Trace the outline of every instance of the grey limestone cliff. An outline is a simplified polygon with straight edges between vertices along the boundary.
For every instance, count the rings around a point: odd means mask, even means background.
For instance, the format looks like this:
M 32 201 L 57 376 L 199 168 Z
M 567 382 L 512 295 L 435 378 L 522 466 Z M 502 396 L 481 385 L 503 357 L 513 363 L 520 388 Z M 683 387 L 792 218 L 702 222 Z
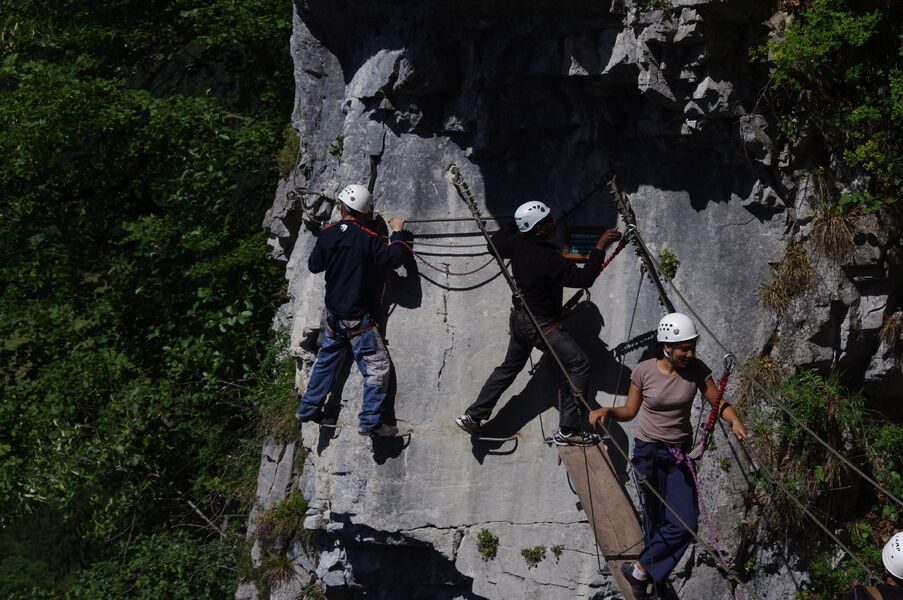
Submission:
M 615 226 L 619 218 L 604 180 L 614 172 L 631 201 L 640 231 L 654 253 L 666 246 L 681 260 L 674 283 L 713 330 L 742 360 L 760 352 L 780 325 L 756 300 L 756 291 L 807 217 L 809 195 L 797 172 L 810 167 L 805 158 L 773 144 L 773 125 L 757 111 L 758 92 L 747 54 L 768 35 L 766 6 L 753 0 L 589 1 L 296 1 L 292 44 L 297 94 L 292 124 L 301 139 L 298 166 L 282 184 L 266 221 L 276 257 L 284 262 L 292 300 L 280 317 L 291 329 L 290 354 L 298 360 L 297 385 L 302 390 L 313 358 L 323 307 L 323 279 L 306 271 L 317 225 L 333 211 L 330 199 L 348 181 L 372 185 L 377 214 L 427 218 L 468 217 L 467 208 L 443 176 L 450 163 L 458 165 L 487 215 L 509 215 L 524 200 L 543 200 L 573 223 Z M 311 579 L 324 586 L 329 597 L 412 598 L 613 598 L 619 595 L 606 569 L 599 571 L 590 528 L 553 450 L 542 443 L 541 425 L 548 433 L 557 421 L 553 366 L 540 359 L 535 377 L 524 372 L 506 394 L 488 428 L 498 435 L 517 435 L 516 442 L 496 446 L 474 443 L 453 424 L 505 351 L 510 294 L 495 265 L 463 278 L 449 274 L 474 270 L 488 260 L 472 222 L 409 225 L 425 244 L 417 247 L 438 270 L 412 259 L 390 277 L 385 293 L 388 344 L 396 367 L 395 409 L 401 427 L 414 430 L 411 439 L 375 442 L 355 432 L 361 379 L 353 372 L 345 385 L 336 437 L 307 424 L 293 444 L 268 443 L 263 453 L 258 500 L 248 531 L 261 510 L 297 488 L 310 501 L 306 542 L 292 546 L 298 577 L 268 589 L 271 598 L 295 598 Z M 897 363 L 877 348 L 877 333 L 889 294 L 880 244 L 864 243 L 850 271 L 823 266 L 832 288 L 807 299 L 805 333 L 786 359 L 800 365 L 839 360 L 854 364 L 875 384 L 900 375 Z M 663 309 L 634 252 L 624 251 L 591 288 L 592 302 L 567 323 L 594 361 L 590 395 L 602 405 L 623 397 L 631 368 L 644 352 Z M 739 550 L 734 523 L 744 515 L 739 469 L 719 469 L 720 446 L 701 466 L 704 494 L 722 549 L 732 558 Z M 683 598 L 731 598 L 733 587 L 699 547 L 692 549 L 673 575 L 674 586 Z M 769 598 L 787 597 L 806 576 L 778 544 L 755 549 L 759 567 L 749 585 Z M 498 556 L 486 561 L 477 550 L 476 534 L 485 527 L 498 537 Z M 520 551 L 538 545 L 563 548 L 531 568 Z M 718 373 L 722 351 L 704 335 L 699 354 Z M 261 597 L 251 583 L 241 586 L 239 598 Z

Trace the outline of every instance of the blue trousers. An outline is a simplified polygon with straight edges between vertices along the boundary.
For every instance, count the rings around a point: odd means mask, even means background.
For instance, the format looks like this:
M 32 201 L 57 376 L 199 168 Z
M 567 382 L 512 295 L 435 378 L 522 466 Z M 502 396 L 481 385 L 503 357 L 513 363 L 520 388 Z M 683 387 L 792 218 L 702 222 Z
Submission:
M 691 475 L 686 465 L 677 463 L 666 444 L 646 442 L 635 438 L 633 460 L 638 476 L 644 476 L 649 483 L 674 510 L 667 509 L 659 499 L 641 484 L 645 505 L 644 528 L 646 533 L 645 546 L 639 558 L 639 562 L 655 583 L 665 580 L 687 549 L 694 538 L 683 523 L 696 532 L 698 516 L 698 499 Z M 689 451 L 689 443 L 684 450 Z
M 310 417 L 319 410 L 333 386 L 337 374 L 340 370 L 349 348 L 363 378 L 364 388 L 362 407 L 359 417 L 360 431 L 371 431 L 379 426 L 388 387 L 391 363 L 381 335 L 376 327 L 367 316 L 359 320 L 341 320 L 327 313 L 326 325 L 318 354 L 310 375 L 305 393 L 301 396 L 297 416 Z

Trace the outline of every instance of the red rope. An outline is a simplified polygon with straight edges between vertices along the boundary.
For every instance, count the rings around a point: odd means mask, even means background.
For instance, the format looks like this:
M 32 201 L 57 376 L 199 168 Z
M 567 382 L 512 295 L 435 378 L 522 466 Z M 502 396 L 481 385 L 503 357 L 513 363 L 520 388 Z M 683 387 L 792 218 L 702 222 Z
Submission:
M 625 234 L 620 240 L 618 244 L 612 254 L 604 261 L 599 270 L 600 274 L 624 248 L 627 245 L 628 239 Z

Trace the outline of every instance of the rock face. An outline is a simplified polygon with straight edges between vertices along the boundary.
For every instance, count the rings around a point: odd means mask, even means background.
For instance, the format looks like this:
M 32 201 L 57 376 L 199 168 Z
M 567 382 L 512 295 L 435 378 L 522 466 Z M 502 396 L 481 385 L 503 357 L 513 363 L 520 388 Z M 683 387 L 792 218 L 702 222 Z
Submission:
M 323 306 L 323 280 L 305 269 L 317 226 L 331 214 L 333 198 L 345 182 L 372 184 L 377 214 L 427 218 L 468 217 L 468 210 L 443 176 L 450 163 L 458 165 L 488 216 L 506 216 L 527 199 L 545 201 L 572 224 L 616 225 L 619 218 L 603 180 L 615 172 L 636 213 L 641 234 L 654 253 L 667 246 L 681 261 L 674 283 L 718 337 L 743 359 L 762 350 L 775 328 L 774 318 L 757 304 L 755 292 L 784 252 L 790 217 L 806 197 L 795 185 L 790 158 L 780 166 L 769 123 L 757 110 L 747 50 L 764 38 L 762 3 L 739 0 L 612 1 L 448 2 L 417 0 L 327 2 L 297 0 L 292 45 L 297 93 L 292 123 L 300 137 L 300 163 L 281 187 L 266 221 L 275 255 L 285 262 L 291 301 L 280 316 L 291 328 L 290 354 L 298 360 L 297 385 L 302 390 L 315 353 Z M 506 444 L 476 444 L 453 425 L 505 352 L 510 293 L 494 264 L 465 277 L 488 259 L 473 221 L 410 224 L 426 263 L 411 259 L 390 278 L 382 299 L 389 312 L 386 337 L 396 368 L 395 407 L 400 427 L 414 430 L 410 439 L 375 442 L 356 433 L 361 378 L 352 371 L 342 395 L 337 437 L 306 424 L 298 443 L 308 454 L 272 443 L 265 448 L 256 515 L 292 489 L 299 489 L 312 506 L 304 526 L 313 532 L 314 545 L 295 544 L 292 557 L 301 576 L 269 591 L 272 598 L 295 597 L 313 577 L 334 597 L 407 598 L 611 598 L 620 596 L 605 568 L 599 570 L 590 528 L 554 452 L 541 441 L 557 426 L 555 369 L 535 351 L 536 376 L 523 372 L 503 397 L 488 431 L 517 438 Z M 625 250 L 591 288 L 593 302 L 566 323 L 594 362 L 589 395 L 602 405 L 622 401 L 630 371 L 646 350 L 663 309 L 635 254 Z M 874 334 L 884 302 L 853 287 L 838 302 L 857 309 L 838 314 L 830 301 L 807 327 L 839 320 L 840 349 L 815 336 L 800 361 L 816 363 L 845 348 L 857 336 Z M 739 468 L 726 473 L 716 465 L 722 447 L 702 464 L 702 483 L 723 551 L 738 550 L 733 524 L 741 513 Z M 715 561 L 696 547 L 673 573 L 674 586 L 686 598 L 730 598 L 733 586 L 714 569 Z M 758 550 L 754 588 L 785 598 L 801 580 L 779 550 Z M 871 352 L 854 359 L 868 366 L 869 378 L 894 377 L 892 364 Z M 484 528 L 498 537 L 498 554 L 487 561 L 477 549 L 477 534 Z M 699 355 L 718 373 L 722 352 L 708 335 L 702 338 Z M 530 567 L 520 551 L 539 545 L 549 550 L 545 559 Z M 238 597 L 259 597 L 259 590 L 246 584 Z M 674 296 L 676 310 L 688 309 Z

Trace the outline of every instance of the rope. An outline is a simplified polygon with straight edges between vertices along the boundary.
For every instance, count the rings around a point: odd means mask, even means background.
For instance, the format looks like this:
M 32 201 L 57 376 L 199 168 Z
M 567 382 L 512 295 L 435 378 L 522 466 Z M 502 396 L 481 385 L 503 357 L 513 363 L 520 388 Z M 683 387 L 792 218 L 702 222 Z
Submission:
M 716 554 L 721 566 L 725 571 L 729 571 L 728 562 L 724 557 L 719 547 L 707 508 L 705 504 L 693 461 L 683 452 L 679 448 L 669 447 L 669 451 L 677 464 L 686 464 L 692 478 L 696 492 L 698 501 L 709 536 L 709 540 L 715 550 Z
M 391 244 L 399 244 L 406 248 L 416 259 L 432 269 L 449 276 L 467 276 L 478 272 L 490 265 L 495 260 L 491 258 L 485 263 L 477 268 L 470 271 L 462 272 L 453 272 L 449 271 L 445 268 L 434 265 L 425 259 L 408 244 L 401 240 L 396 240 L 391 242 Z
M 631 225 L 627 225 L 627 232 L 622 237 L 614 250 L 608 258 L 604 261 L 599 270 L 600 275 L 612 261 L 626 246 L 630 235 L 636 228 Z
M 453 244 L 433 242 L 428 242 L 418 241 L 417 244 L 421 246 L 433 247 L 448 248 L 481 248 L 485 247 L 485 244 Z M 415 234 L 415 238 L 417 237 Z
M 501 273 L 496 273 L 484 280 L 475 284 L 467 286 L 460 286 L 458 287 L 446 285 L 428 277 L 428 276 L 421 272 L 417 274 L 425 280 L 434 286 L 447 291 L 458 291 L 462 292 L 475 290 L 490 283 L 499 277 Z
M 734 356 L 729 354 L 724 356 L 724 370 L 718 384 L 718 391 L 716 399 L 712 406 L 706 423 L 701 434 L 689 455 L 691 459 L 696 460 L 701 459 L 705 451 L 708 441 L 716 423 L 729 378 L 734 368 Z
M 760 392 L 794 421 L 801 428 L 833 455 L 844 463 L 853 471 L 879 491 L 903 508 L 903 501 L 868 475 L 845 456 L 835 449 L 826 441 L 808 426 L 798 417 L 746 368 L 746 364 L 740 364 L 739 367 L 741 371 L 755 386 Z M 669 278 L 668 284 L 695 319 L 715 343 L 720 348 L 727 354 L 734 354 L 715 334 L 671 280 Z M 636 231 L 635 238 L 656 269 L 661 270 L 658 262 L 650 253 L 641 235 Z
M 501 270 L 515 297 L 520 301 L 534 326 L 566 379 L 573 395 L 588 410 L 593 410 L 585 398 L 582 391 L 576 387 L 560 357 L 550 344 L 537 319 L 505 266 L 495 245 L 486 230 L 480 219 L 479 211 L 467 185 L 460 177 L 457 167 L 452 165 L 449 169 L 447 174 L 463 199 L 470 209 L 472 214 L 485 238 Z M 644 479 L 644 484 L 651 493 L 658 498 L 661 503 L 670 510 L 685 529 L 704 549 L 714 556 L 717 556 L 709 544 L 702 539 L 676 512 L 670 504 Z M 614 437 L 603 422 L 601 426 L 613 445 L 631 467 L 635 468 L 628 454 Z M 728 571 L 727 575 L 757 598 L 759 597 L 732 573 Z

